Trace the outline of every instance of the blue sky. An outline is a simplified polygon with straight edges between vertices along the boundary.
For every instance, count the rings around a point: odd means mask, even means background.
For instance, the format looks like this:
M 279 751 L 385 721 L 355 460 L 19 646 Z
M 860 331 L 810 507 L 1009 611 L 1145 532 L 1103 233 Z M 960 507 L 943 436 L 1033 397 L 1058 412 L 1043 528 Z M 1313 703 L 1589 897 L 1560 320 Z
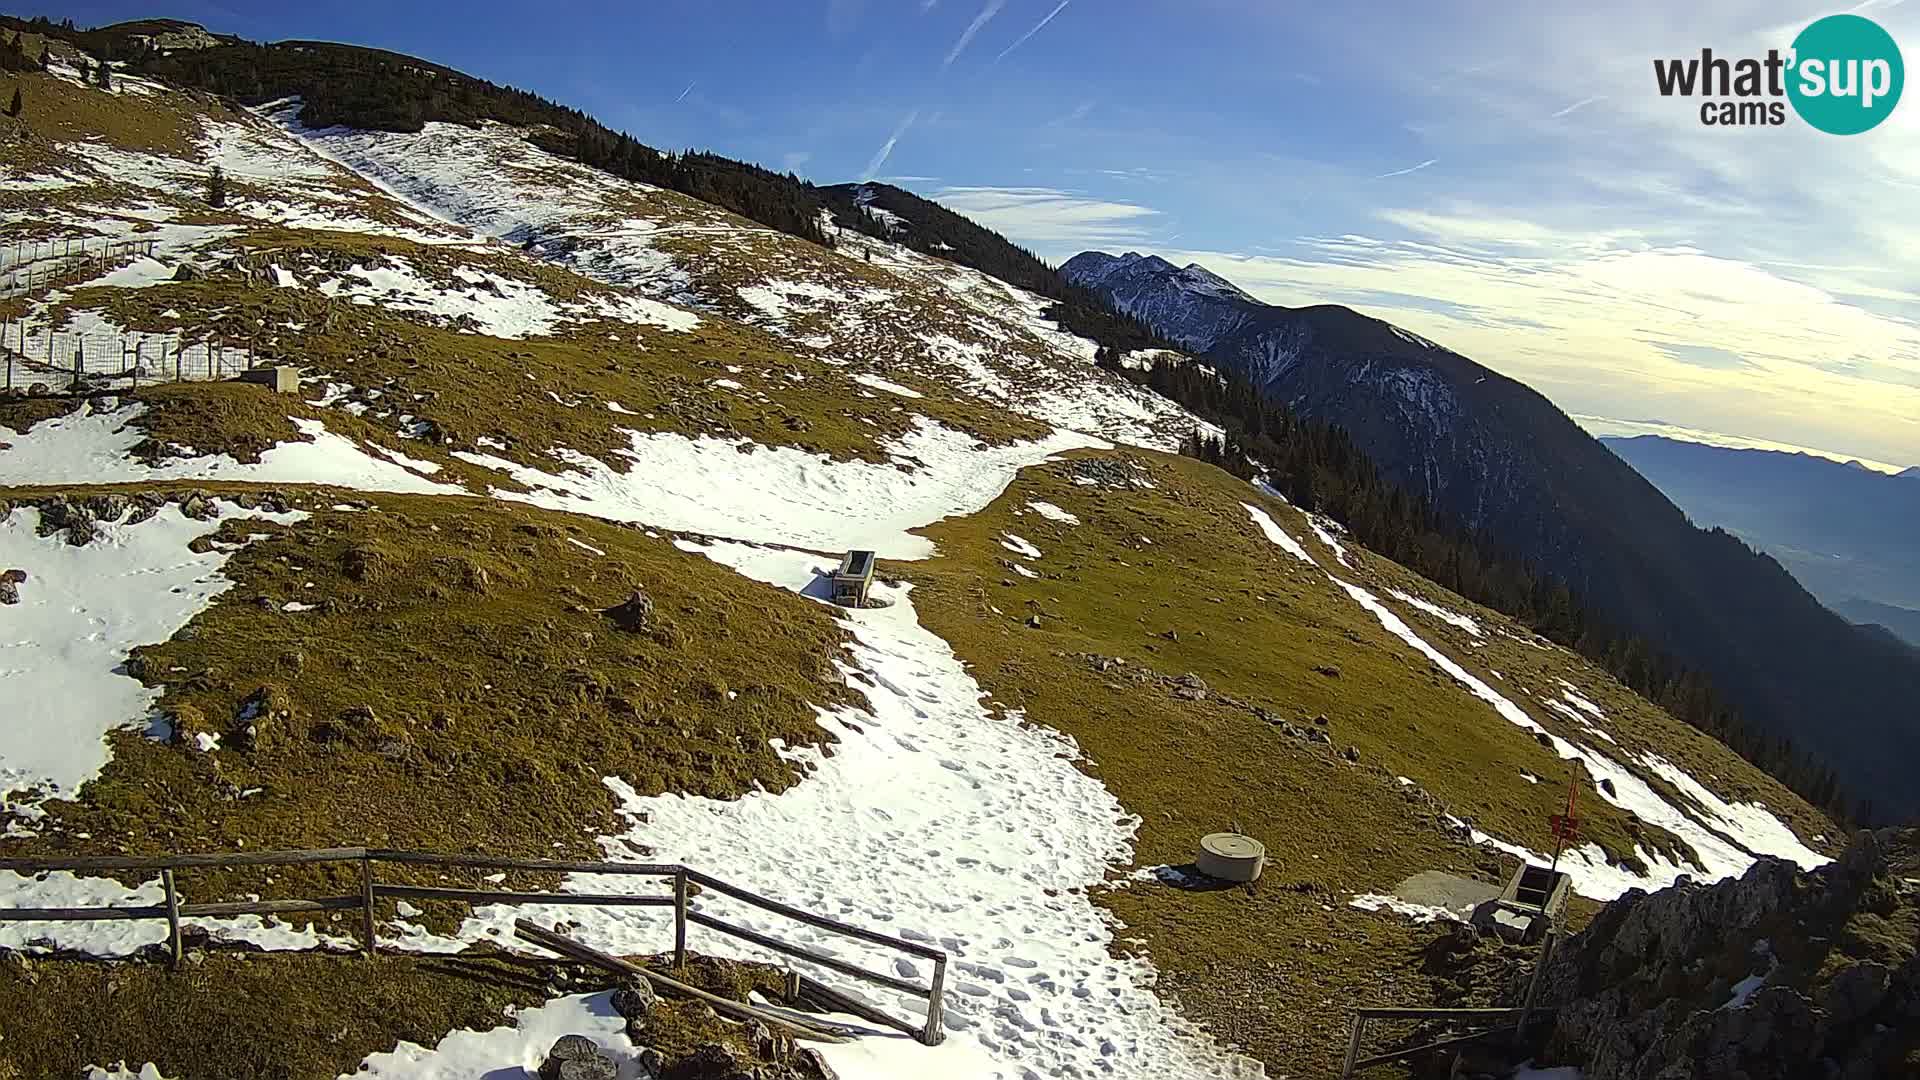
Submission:
M 1422 333 L 1539 388 L 1569 412 L 1765 438 L 1902 464 L 1920 462 L 1920 189 L 1920 100 L 1906 102 L 1875 131 L 1849 138 L 1822 135 L 1794 121 L 1781 128 L 1706 129 L 1694 103 L 1658 97 L 1652 82 L 1654 56 L 1762 55 L 1832 8 L 1787 1 L 1439 6 L 1409 1 L 1332 6 L 1198 0 L 799 0 L 781 3 L 554 4 L 530 27 L 522 2 L 223 5 L 183 0 L 166 4 L 65 3 L 61 12 L 88 24 L 165 13 L 259 40 L 312 36 L 403 50 L 576 105 L 658 147 L 706 147 L 831 183 L 874 176 L 944 201 L 1057 261 L 1086 248 L 1155 251 L 1178 262 L 1200 261 L 1274 303 L 1344 302 Z M 1920 57 L 1920 1 L 1871 0 L 1857 7 Z

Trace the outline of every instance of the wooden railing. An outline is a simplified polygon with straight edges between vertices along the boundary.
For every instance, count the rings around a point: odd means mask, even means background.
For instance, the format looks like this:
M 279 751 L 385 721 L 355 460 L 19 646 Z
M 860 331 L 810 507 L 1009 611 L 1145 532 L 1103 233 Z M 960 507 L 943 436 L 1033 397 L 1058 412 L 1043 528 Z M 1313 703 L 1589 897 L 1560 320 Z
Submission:
M 1341 1079 L 1347 1080 L 1357 1071 L 1395 1062 L 1437 1051 L 1454 1048 L 1504 1035 L 1522 1036 L 1534 1018 L 1551 1014 L 1553 1009 L 1521 1006 L 1510 1008 L 1473 1008 L 1363 1007 L 1355 1009 Z M 1375 1020 L 1417 1020 L 1493 1024 L 1480 1030 L 1397 1050 L 1361 1057 L 1368 1023 Z
M 360 909 L 362 946 L 367 956 L 377 953 L 376 906 L 382 900 L 446 900 L 471 904 L 672 907 L 674 914 L 674 967 L 686 964 L 688 924 L 695 924 L 840 974 L 928 1001 L 924 1023 L 913 1023 L 862 1005 L 859 1015 L 911 1035 L 929 1047 L 943 1040 L 943 1000 L 947 954 L 940 949 L 838 921 L 761 896 L 684 865 L 532 859 L 355 848 L 142 856 L 80 856 L 60 858 L 0 858 L 0 869 L 18 873 L 71 872 L 159 872 L 164 901 L 158 905 L 63 908 L 0 907 L 0 922 L 166 920 L 168 957 L 177 968 L 184 956 L 183 918 L 249 915 L 285 915 Z M 696 886 L 822 930 L 932 961 L 930 985 L 923 986 L 731 923 L 690 906 L 690 886 Z M 184 899 L 175 875 L 178 870 L 304 865 L 358 864 L 360 889 L 349 895 L 191 904 Z M 433 887 L 377 881 L 376 863 L 505 871 L 623 875 L 672 880 L 671 894 L 598 894 Z

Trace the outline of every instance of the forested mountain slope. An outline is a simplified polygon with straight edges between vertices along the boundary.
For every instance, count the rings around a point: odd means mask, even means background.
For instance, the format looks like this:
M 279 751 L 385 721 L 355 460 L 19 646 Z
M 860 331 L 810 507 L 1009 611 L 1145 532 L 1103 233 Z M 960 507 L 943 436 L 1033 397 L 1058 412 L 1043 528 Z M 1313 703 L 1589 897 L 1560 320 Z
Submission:
M 1915 559 L 1915 538 L 1920 535 L 1920 484 L 1858 466 L 1800 453 L 1724 448 L 1654 436 L 1601 439 L 1605 445 L 1655 484 L 1699 524 L 1723 526 L 1777 559 L 1828 607 L 1857 623 L 1882 622 L 1920 645 L 1920 562 Z
M 1846 785 L 1887 813 L 1907 816 L 1920 807 L 1901 763 L 1920 752 L 1920 660 L 1885 637 L 1864 632 L 1825 608 L 1773 560 L 1721 529 L 1697 529 L 1669 499 L 1534 390 L 1421 337 L 1342 307 L 1281 308 L 1260 303 L 1200 268 L 1179 269 L 1154 256 L 1079 254 L 1061 268 L 1067 279 L 1096 290 L 1170 340 L 1249 380 L 1302 415 L 1340 425 L 1391 479 L 1463 521 L 1497 546 L 1554 573 L 1617 626 L 1706 672 L 1750 721 L 1812 750 L 1836 767 Z

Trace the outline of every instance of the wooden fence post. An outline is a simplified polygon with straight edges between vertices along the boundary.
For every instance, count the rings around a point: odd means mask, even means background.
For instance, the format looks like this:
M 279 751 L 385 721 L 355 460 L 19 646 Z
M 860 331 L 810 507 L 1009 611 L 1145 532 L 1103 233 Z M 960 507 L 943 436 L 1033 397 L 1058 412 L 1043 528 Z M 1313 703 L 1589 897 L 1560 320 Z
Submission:
M 183 943 L 179 913 L 180 903 L 172 868 L 163 868 L 161 874 L 165 897 L 166 914 L 168 926 L 168 946 L 171 965 L 176 971 L 183 963 Z
M 362 856 L 361 863 L 364 948 L 366 957 L 372 958 L 377 952 L 375 913 L 375 897 L 370 857 Z
M 1365 1017 L 1356 1012 L 1353 1018 L 1349 1042 L 1341 1075 L 1342 1080 L 1350 1080 L 1361 1049 L 1366 1021 Z
M 675 937 L 674 964 L 676 970 L 683 969 L 686 963 L 686 943 L 688 880 L 686 870 L 684 866 L 676 868 L 674 883 Z
M 926 1025 L 920 1040 L 923 1045 L 932 1046 L 939 1045 L 943 1040 L 944 983 L 947 959 L 944 955 L 934 959 L 934 968 L 929 991 L 929 1003 Z

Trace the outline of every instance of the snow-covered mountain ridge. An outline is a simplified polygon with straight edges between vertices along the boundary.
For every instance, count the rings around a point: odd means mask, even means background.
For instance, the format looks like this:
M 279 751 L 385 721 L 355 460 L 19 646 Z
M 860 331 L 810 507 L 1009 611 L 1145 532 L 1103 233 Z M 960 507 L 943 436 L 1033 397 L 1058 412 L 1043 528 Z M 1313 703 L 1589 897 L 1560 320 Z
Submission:
M 27 118 L 0 213 L 5 239 L 153 239 L 152 257 L 72 270 L 56 287 L 8 299 L 22 366 L 51 391 L 0 400 L 0 568 L 21 568 L 0 660 L 29 720 L 0 733 L 8 854 L 361 844 L 683 860 L 786 902 L 934 943 L 954 956 L 943 1047 L 877 1039 L 825 1052 L 841 1076 L 1119 1076 L 1303 1074 L 1331 1061 L 1342 1001 L 1364 988 L 1426 999 L 1426 928 L 1352 904 L 1423 868 L 1499 877 L 1515 853 L 1545 849 L 1544 821 L 1573 781 L 1590 825 L 1568 861 L 1586 898 L 1737 872 L 1764 854 L 1820 863 L 1826 825 L 1778 785 L 1566 653 L 1341 539 L 1340 527 L 1166 450 L 1196 419 L 1092 365 L 1094 345 L 1047 323 L 1039 297 L 955 264 L 846 232 L 831 251 L 670 191 L 616 179 L 551 153 L 511 126 L 428 124 L 416 134 L 304 128 L 286 101 L 243 111 L 125 74 L 103 91 L 66 63 L 26 77 Z M 664 925 L 653 909 L 437 906 L 381 912 L 379 979 L 429 981 L 399 1002 L 332 987 L 314 1007 L 298 965 L 260 957 L 248 1001 L 213 1019 L 317 1075 L 454 1076 L 536 1065 L 561 1024 L 633 1058 L 601 995 L 568 994 L 429 1013 L 463 984 L 414 960 L 503 941 L 513 915 L 574 922 L 581 937 L 623 953 L 659 952 Z M 146 1028 L 6 1023 L 0 1058 L 30 1076 L 152 1060 L 163 1075 L 243 1075 L 246 1064 L 174 1024 L 206 1012 L 167 1008 Z M 0 1017 L 87 992 L 92 968 L 57 959 L 64 950 L 125 958 L 160 940 L 157 923 L 5 925 L 0 946 L 35 958 L 36 982 L 0 986 Z M 1273 884 L 1249 894 L 1181 887 L 1197 836 L 1236 824 L 1269 843 Z M 0 904 L 150 902 L 155 881 L 0 874 Z M 280 952 L 341 947 L 348 931 L 321 921 L 198 920 L 212 939 Z M 850 611 L 818 603 L 831 554 L 854 546 L 880 552 L 879 608 Z M 193 375 L 213 340 L 301 370 L 298 395 Z M 334 883 L 296 872 L 197 877 L 195 899 L 294 895 Z M 797 933 L 715 896 L 700 909 L 767 933 Z M 639 630 L 603 616 L 639 589 L 651 600 Z M 299 1012 L 344 1025 L 317 1035 L 259 1019 Z M 695 950 L 768 961 L 752 946 L 701 934 Z M 882 952 L 806 937 L 870 967 L 894 962 Z M 636 887 L 583 875 L 549 883 L 592 894 Z M 212 165 L 228 178 L 225 205 L 208 205 Z M 91 375 L 71 394 L 73 352 Z

